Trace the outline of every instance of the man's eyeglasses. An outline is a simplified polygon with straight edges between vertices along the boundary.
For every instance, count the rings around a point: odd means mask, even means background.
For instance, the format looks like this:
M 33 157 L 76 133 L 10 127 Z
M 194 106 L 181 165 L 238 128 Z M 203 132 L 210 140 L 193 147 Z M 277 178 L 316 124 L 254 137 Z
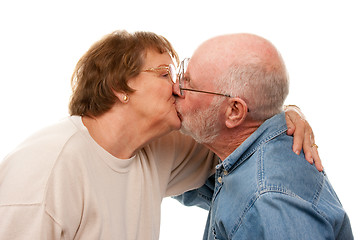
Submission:
M 232 95 L 219 93 L 207 91 L 198 90 L 194 89 L 186 88 L 183 87 L 186 80 L 185 74 L 187 69 L 188 63 L 190 59 L 189 58 L 185 58 L 181 63 L 180 65 L 179 74 L 178 78 L 179 82 L 180 95 L 183 96 L 183 91 L 190 91 L 216 95 L 223 96 L 231 98 L 233 97 Z M 249 108 L 247 111 L 250 112 Z
M 146 69 L 142 71 L 145 72 L 157 72 L 162 70 L 166 72 L 170 78 L 170 81 L 171 79 L 172 83 L 176 83 L 176 70 L 173 64 L 169 64 L 168 66 L 164 66 L 152 68 Z
M 185 58 L 180 64 L 179 75 L 178 80 L 179 78 L 179 83 L 180 95 L 183 96 L 183 91 L 190 91 L 204 93 L 211 94 L 228 97 L 232 97 L 231 95 L 207 91 L 199 90 L 188 88 L 184 88 L 184 84 L 186 80 L 185 74 L 187 69 L 188 63 L 190 59 L 189 58 Z

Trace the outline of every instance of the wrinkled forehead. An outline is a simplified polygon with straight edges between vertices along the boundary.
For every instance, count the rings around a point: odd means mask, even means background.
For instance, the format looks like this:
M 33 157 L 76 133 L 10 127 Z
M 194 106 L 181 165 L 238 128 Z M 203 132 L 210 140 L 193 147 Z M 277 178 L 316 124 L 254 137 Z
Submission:
M 206 80 L 207 82 L 212 81 L 212 80 L 217 78 L 221 74 L 223 70 L 220 65 L 218 60 L 215 55 L 206 51 L 202 51 L 202 49 L 197 49 L 199 50 L 195 51 L 188 64 L 187 72 L 184 76 L 190 76 L 192 81 L 201 80 Z
M 202 58 L 195 58 L 190 58 L 187 69 L 185 73 L 185 77 L 189 79 L 192 87 L 200 89 L 206 89 L 210 90 L 209 86 L 210 87 L 213 83 L 213 79 L 214 80 L 216 76 L 215 75 L 216 70 L 209 65 L 207 61 L 203 61 Z

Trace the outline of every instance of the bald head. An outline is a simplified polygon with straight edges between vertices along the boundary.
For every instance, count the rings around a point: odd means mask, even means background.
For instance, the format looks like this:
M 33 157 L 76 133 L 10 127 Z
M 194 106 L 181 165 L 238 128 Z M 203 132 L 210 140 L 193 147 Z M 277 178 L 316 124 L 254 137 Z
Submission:
M 281 56 L 272 43 L 261 37 L 251 34 L 241 33 L 218 36 L 208 40 L 201 44 L 192 56 L 189 66 L 196 68 L 200 76 L 206 79 L 218 89 L 229 94 L 240 97 L 245 100 L 251 110 L 251 114 L 255 119 L 262 120 L 268 118 L 282 110 L 283 103 L 288 93 L 288 81 L 286 69 Z
M 274 46 L 267 40 L 256 35 L 244 33 L 237 34 L 233 34 L 218 36 L 210 39 L 201 44 L 191 58 L 207 66 L 211 72 L 215 73 L 214 70 L 216 70 L 216 76 L 227 70 L 230 66 L 248 63 L 258 60 L 261 60 L 265 62 L 282 62 L 282 60 Z

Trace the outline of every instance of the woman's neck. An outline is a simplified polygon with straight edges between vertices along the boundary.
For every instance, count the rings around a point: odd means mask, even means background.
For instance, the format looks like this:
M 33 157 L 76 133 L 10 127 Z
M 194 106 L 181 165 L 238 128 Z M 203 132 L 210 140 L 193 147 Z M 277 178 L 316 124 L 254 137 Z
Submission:
M 115 157 L 122 159 L 127 159 L 135 155 L 136 152 L 153 140 L 169 132 L 169 130 L 162 129 L 157 125 L 149 123 L 146 119 L 141 119 L 137 118 L 131 113 L 118 110 L 111 110 L 97 117 L 90 117 L 84 116 L 82 119 L 83 123 L 88 130 L 92 138 L 103 148 Z

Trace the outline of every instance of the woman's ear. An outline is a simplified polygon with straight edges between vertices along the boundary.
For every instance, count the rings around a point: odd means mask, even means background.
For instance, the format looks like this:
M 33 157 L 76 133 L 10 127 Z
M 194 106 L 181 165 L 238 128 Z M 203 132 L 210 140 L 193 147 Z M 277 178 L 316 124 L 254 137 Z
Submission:
M 225 118 L 225 123 L 228 128 L 234 128 L 242 124 L 244 120 L 245 120 L 248 113 L 248 111 L 247 104 L 240 98 L 232 98 L 230 99 L 229 100 L 229 104 L 227 107 L 225 114 L 226 120 Z
M 129 100 L 130 99 L 127 93 L 123 92 L 119 92 L 113 91 L 115 95 L 119 100 L 120 102 L 126 104 Z

